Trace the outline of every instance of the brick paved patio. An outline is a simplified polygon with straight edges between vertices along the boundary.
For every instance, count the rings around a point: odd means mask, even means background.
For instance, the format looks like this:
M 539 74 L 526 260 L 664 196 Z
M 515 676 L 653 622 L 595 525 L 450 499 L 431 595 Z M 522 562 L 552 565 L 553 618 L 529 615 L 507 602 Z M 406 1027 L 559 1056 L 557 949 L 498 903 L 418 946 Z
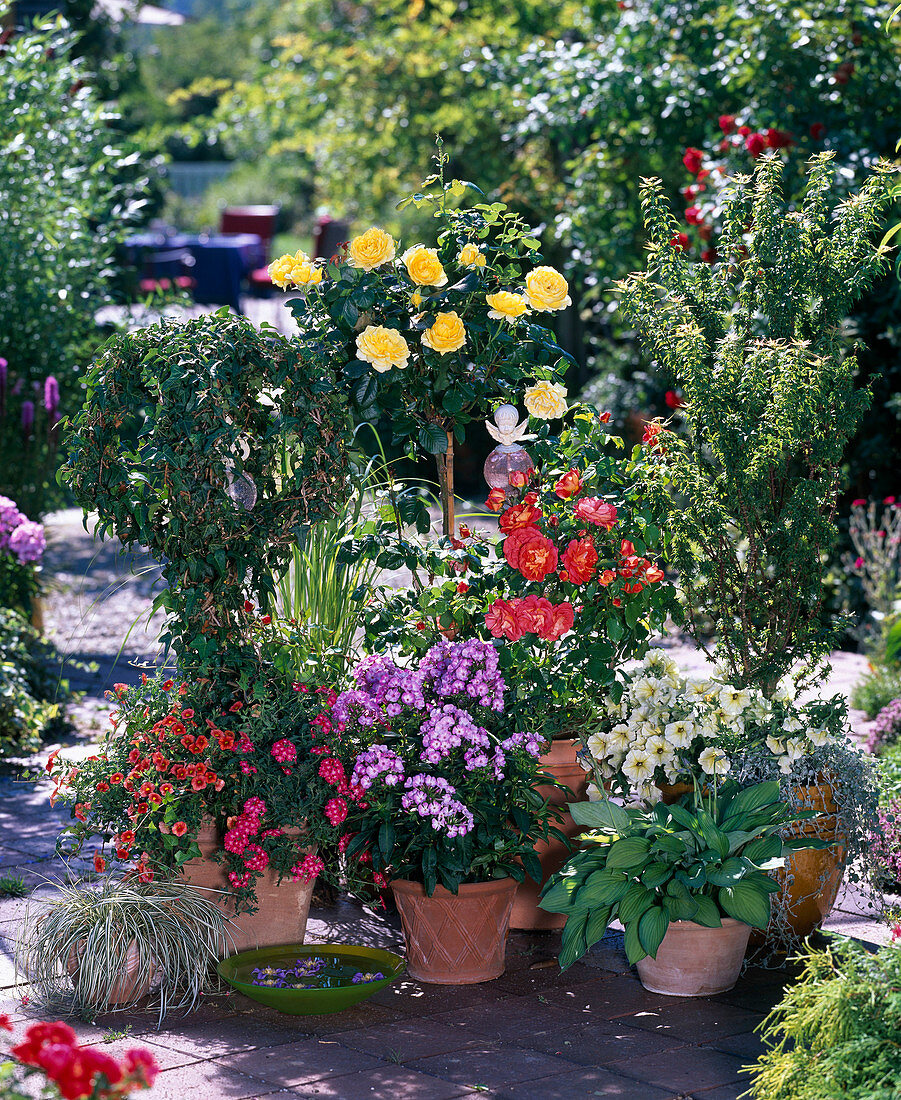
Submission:
M 169 1017 L 158 1031 L 152 1012 L 114 1015 L 91 1024 L 75 1023 L 79 1037 L 117 1054 L 138 1039 L 155 1052 L 162 1069 L 152 1100 L 182 1100 L 192 1092 L 201 1100 L 230 1100 L 282 1096 L 319 1097 L 340 1100 L 439 1100 L 476 1095 L 527 1100 L 584 1100 L 593 1096 L 632 1100 L 736 1100 L 745 1087 L 741 1069 L 761 1048 L 753 1030 L 779 997 L 785 972 L 751 969 L 728 994 L 695 1001 L 646 993 L 626 963 L 619 934 L 611 934 L 588 958 L 561 975 L 556 964 L 559 934 L 511 934 L 504 977 L 481 986 L 443 987 L 402 980 L 355 1009 L 331 1016 L 289 1018 L 234 994 L 212 997 L 190 1018 Z M 63 815 L 48 808 L 45 790 L 7 777 L 0 780 L 0 870 L 25 877 L 37 900 L 49 890 L 45 879 L 65 875 L 66 867 L 51 852 Z M 343 902 L 312 912 L 307 941 L 359 942 L 401 950 L 398 919 Z M 0 1009 L 19 1021 L 39 1015 L 38 1005 L 22 1002 L 28 990 L 17 983 L 11 953 L 27 903 L 0 899 Z M 853 892 L 847 892 L 829 924 L 877 939 L 883 934 Z M 88 869 L 76 860 L 69 869 L 77 874 Z

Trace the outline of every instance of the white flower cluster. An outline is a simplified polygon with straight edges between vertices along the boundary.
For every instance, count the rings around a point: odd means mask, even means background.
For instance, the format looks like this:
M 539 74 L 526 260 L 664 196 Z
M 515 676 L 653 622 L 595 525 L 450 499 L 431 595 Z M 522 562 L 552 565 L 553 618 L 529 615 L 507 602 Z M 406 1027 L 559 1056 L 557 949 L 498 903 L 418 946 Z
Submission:
M 629 682 L 619 704 L 607 703 L 608 721 L 586 741 L 597 779 L 622 778 L 643 797 L 651 795 L 654 781 L 673 783 L 702 773 L 721 778 L 728 774 L 732 763 L 722 744 L 738 738 L 763 742 L 778 761 L 780 769 L 787 774 L 796 760 L 826 742 L 830 735 L 826 729 L 812 728 L 811 718 L 791 705 L 795 694 L 791 684 L 782 684 L 769 701 L 757 689 L 738 689 L 715 672 L 708 679 L 683 676 L 674 661 L 658 648 L 649 652 L 642 665 L 628 673 Z

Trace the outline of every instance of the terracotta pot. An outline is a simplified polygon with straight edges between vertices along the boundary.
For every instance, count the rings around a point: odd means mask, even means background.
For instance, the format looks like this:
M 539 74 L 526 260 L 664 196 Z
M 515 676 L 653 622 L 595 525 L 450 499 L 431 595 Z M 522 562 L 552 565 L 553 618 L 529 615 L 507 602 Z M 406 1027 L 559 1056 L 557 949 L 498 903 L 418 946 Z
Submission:
M 460 886 L 456 896 L 439 885 L 431 897 L 426 895 L 422 884 L 402 879 L 392 881 L 391 885 L 400 915 L 406 944 L 408 975 L 422 982 L 451 985 L 474 984 L 499 977 L 505 971 L 505 949 L 516 884 L 515 880 L 508 878 Z
M 685 794 L 690 792 L 694 789 L 693 784 L 685 783 L 668 784 L 655 781 L 655 786 L 661 791 L 661 801 L 667 805 L 671 805 L 675 803 Z
M 825 779 L 818 784 L 796 789 L 795 795 L 802 808 L 816 810 L 824 816 L 795 824 L 785 834 L 789 836 L 805 836 L 828 840 L 831 846 L 820 850 L 808 849 L 795 852 L 787 856 L 785 868 L 771 873 L 782 889 L 771 897 L 772 918 L 766 931 L 754 930 L 751 942 L 756 946 L 766 943 L 790 948 L 797 945 L 791 941 L 803 939 L 821 925 L 831 912 L 841 885 L 844 870 L 845 840 L 839 828 L 833 787 Z
M 723 916 L 721 928 L 709 928 L 690 921 L 671 922 L 654 959 L 646 957 L 636 964 L 640 979 L 644 987 L 650 991 L 667 995 L 687 997 L 709 996 L 731 989 L 738 979 L 749 939 L 750 925 Z
M 136 1002 L 149 993 L 158 971 L 157 965 L 151 960 L 147 965 L 142 962 L 135 941 L 130 942 L 124 958 L 119 965 L 119 976 L 112 986 L 108 995 L 107 1004 L 111 1008 Z M 87 941 L 82 940 L 70 949 L 66 962 L 66 970 L 77 986 L 81 964 Z
M 541 864 L 542 874 L 540 884 L 527 877 L 517 888 L 510 924 L 511 928 L 527 930 L 549 930 L 562 928 L 566 919 L 565 914 L 547 912 L 539 907 L 540 891 L 545 882 L 562 867 L 571 854 L 572 846 L 555 839 L 536 842 L 535 851 Z M 541 768 L 570 789 L 568 793 L 545 784 L 536 788 L 542 797 L 549 799 L 552 805 L 562 807 L 569 802 L 587 800 L 588 775 L 578 762 L 576 755 L 578 741 L 565 739 L 552 741 L 549 749 L 540 759 Z M 574 843 L 582 830 L 576 825 L 568 811 L 564 810 L 562 820 L 554 824 Z
M 303 943 L 315 880 L 294 882 L 286 877 L 278 884 L 276 873 L 268 866 L 256 880 L 256 888 L 258 907 L 256 912 L 235 914 L 235 904 L 224 866 L 211 858 L 221 846 L 215 824 L 211 819 L 202 823 L 197 839 L 202 855 L 183 864 L 180 875 L 183 881 L 203 892 L 231 921 L 229 953 L 271 946 Z

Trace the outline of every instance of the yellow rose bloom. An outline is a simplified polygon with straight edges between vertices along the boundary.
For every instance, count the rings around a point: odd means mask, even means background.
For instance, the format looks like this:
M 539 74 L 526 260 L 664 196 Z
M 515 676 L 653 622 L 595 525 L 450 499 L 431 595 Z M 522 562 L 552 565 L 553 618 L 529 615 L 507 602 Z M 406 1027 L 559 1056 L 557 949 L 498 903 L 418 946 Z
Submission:
M 531 307 L 539 311 L 556 311 L 572 305 L 567 280 L 556 270 L 547 266 L 533 269 L 526 277 L 526 296 Z
M 521 294 L 505 291 L 501 291 L 494 294 L 486 295 L 486 301 L 491 308 L 488 314 L 490 318 L 512 321 L 521 316 L 528 311 L 529 305 L 525 297 Z
M 349 253 L 353 266 L 369 271 L 395 259 L 395 242 L 391 235 L 377 227 L 372 227 L 359 236 L 352 239 L 349 245 Z
M 399 331 L 385 327 L 369 325 L 356 337 L 357 354 L 359 359 L 371 363 L 376 372 L 383 373 L 394 367 L 402 369 L 407 366 L 410 350 L 406 340 Z
M 437 250 L 428 248 L 422 245 L 416 245 L 407 249 L 401 258 L 407 269 L 408 274 L 412 281 L 419 285 L 440 287 L 446 285 L 448 280 L 445 272 L 437 254 Z
M 422 303 L 423 299 L 421 294 L 418 292 L 414 292 L 411 296 L 411 304 L 415 307 L 419 307 Z
M 476 245 L 470 242 L 464 245 L 458 256 L 458 261 L 461 265 L 466 266 L 484 267 L 487 261 L 485 255 L 480 251 Z
M 456 312 L 442 312 L 437 314 L 436 318 L 432 326 L 422 334 L 422 344 L 441 354 L 445 354 L 458 350 L 466 341 L 466 331 L 462 321 Z
M 559 383 L 553 383 L 546 381 L 539 381 L 527 389 L 524 396 L 524 403 L 529 414 L 537 418 L 547 420 L 561 418 L 568 410 L 566 387 Z
M 285 289 L 290 285 L 297 286 L 317 285 L 321 282 L 323 271 L 300 249 L 295 255 L 286 254 L 278 258 L 269 265 L 268 272 L 273 284 Z

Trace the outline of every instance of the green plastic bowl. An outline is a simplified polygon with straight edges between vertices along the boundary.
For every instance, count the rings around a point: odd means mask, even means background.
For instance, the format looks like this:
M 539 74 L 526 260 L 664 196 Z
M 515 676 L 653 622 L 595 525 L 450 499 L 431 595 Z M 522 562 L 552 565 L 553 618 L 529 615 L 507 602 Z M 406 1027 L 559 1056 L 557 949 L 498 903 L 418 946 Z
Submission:
M 335 1013 L 359 1003 L 391 984 L 406 968 L 405 960 L 389 951 L 360 946 L 315 944 L 309 945 L 293 945 L 289 944 L 256 949 L 235 954 L 220 962 L 217 967 L 218 974 L 237 991 L 258 1002 L 286 1014 L 297 1015 Z M 252 970 L 269 966 L 285 968 L 298 958 L 311 956 L 332 959 L 352 972 L 381 972 L 387 976 L 379 981 L 306 989 L 282 989 L 252 984 Z

